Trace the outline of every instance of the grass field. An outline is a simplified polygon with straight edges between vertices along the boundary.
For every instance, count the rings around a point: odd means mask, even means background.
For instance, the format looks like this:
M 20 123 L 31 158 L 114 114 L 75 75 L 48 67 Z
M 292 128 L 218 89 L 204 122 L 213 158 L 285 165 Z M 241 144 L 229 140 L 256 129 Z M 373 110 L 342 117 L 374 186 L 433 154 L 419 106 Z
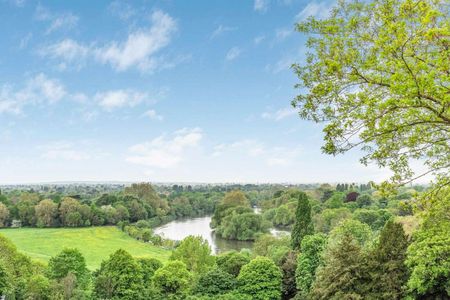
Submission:
M 165 262 L 170 255 L 170 251 L 137 241 L 115 227 L 106 227 L 68 228 L 54 228 L 50 229 L 28 228 L 4 229 L 0 230 L 1 234 L 8 238 L 17 246 L 18 250 L 36 260 L 43 262 L 48 261 L 50 257 L 58 253 L 65 248 L 77 248 L 81 251 L 85 258 L 89 269 L 93 270 L 99 267 L 102 260 L 108 258 L 111 253 L 121 248 L 127 251 L 135 257 L 153 257 Z

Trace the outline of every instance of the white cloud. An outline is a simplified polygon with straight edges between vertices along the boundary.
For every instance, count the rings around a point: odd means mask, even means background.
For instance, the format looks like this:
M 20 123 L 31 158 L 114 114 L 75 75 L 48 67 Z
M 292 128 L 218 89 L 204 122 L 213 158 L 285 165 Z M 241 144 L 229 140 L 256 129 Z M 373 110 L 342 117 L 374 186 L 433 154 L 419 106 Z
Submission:
M 35 18 L 40 21 L 48 22 L 49 24 L 45 34 L 49 34 L 57 30 L 62 29 L 66 30 L 71 29 L 77 26 L 79 20 L 78 16 L 70 12 L 66 13 L 53 13 L 46 8 L 39 4 L 36 9 Z
M 95 93 L 94 100 L 104 109 L 110 111 L 117 108 L 126 107 L 133 107 L 143 102 L 144 101 L 149 100 L 149 96 L 147 93 L 143 93 L 131 90 L 113 90 L 111 91 Z
M 42 152 L 41 155 L 42 158 L 54 160 L 63 160 L 80 161 L 89 159 L 92 157 L 88 153 L 78 150 L 74 149 L 74 144 L 70 142 L 62 141 L 56 141 L 58 142 L 53 142 L 46 145 L 39 146 L 38 149 Z
M 269 0 L 254 0 L 254 10 L 256 11 L 263 12 L 263 13 L 267 11 L 269 6 Z
M 283 108 L 278 110 L 274 112 L 264 112 L 261 116 L 262 118 L 272 120 L 279 121 L 286 118 L 297 114 L 297 112 L 294 108 L 290 107 L 286 107 L 288 108 Z
M 227 32 L 233 31 L 237 29 L 236 27 L 232 27 L 221 25 L 219 25 L 212 33 L 210 38 L 212 39 L 221 35 Z
M 61 41 L 43 48 L 38 52 L 44 56 L 48 56 L 52 58 L 61 58 L 68 62 L 79 61 L 83 60 L 89 54 L 90 48 L 86 46 L 82 45 L 71 39 L 65 39 Z
M 113 42 L 109 45 L 95 50 L 96 57 L 100 62 L 110 64 L 118 71 L 123 71 L 136 66 L 140 71 L 152 71 L 156 69 L 158 65 L 158 60 L 154 56 L 158 51 L 167 46 L 170 42 L 173 34 L 177 28 L 175 20 L 165 13 L 161 11 L 155 11 L 151 17 L 152 25 L 150 28 L 140 29 L 130 34 L 125 42 Z
M 0 87 L 0 113 L 22 114 L 23 106 L 43 103 L 52 104 L 60 100 L 67 95 L 65 88 L 58 80 L 49 78 L 45 75 L 41 73 L 29 79 L 22 89 L 15 89 L 10 85 L 6 84 Z
M 238 47 L 233 47 L 227 52 L 226 56 L 226 60 L 231 61 L 235 59 L 241 54 L 242 50 Z
M 153 120 L 163 121 L 161 120 L 163 120 L 163 116 L 158 114 L 157 113 L 155 110 L 152 109 L 147 111 L 144 114 L 144 116 L 149 118 Z
M 132 6 L 127 3 L 120 1 L 116 0 L 111 3 L 108 8 L 112 15 L 115 16 L 119 17 L 121 20 L 125 21 L 131 18 L 137 14 L 137 12 Z
M 85 45 L 71 39 L 66 39 L 42 48 L 39 53 L 43 56 L 49 57 L 55 59 L 60 59 L 64 62 L 59 65 L 59 69 L 65 69 L 67 64 L 75 64 L 79 67 L 89 58 L 101 63 L 110 65 L 117 71 L 124 71 L 132 68 L 136 68 L 142 72 L 152 72 L 158 69 L 164 69 L 169 68 L 188 59 L 186 56 L 176 57 L 173 61 L 169 61 L 163 56 L 157 56 L 158 52 L 169 44 L 174 33 L 177 29 L 176 21 L 167 14 L 161 11 L 154 11 L 151 16 L 152 25 L 147 28 L 139 28 L 129 34 L 125 41 L 113 41 L 103 46 Z
M 173 132 L 170 136 L 162 135 L 148 142 L 137 144 L 129 148 L 130 155 L 126 159 L 127 162 L 133 163 L 146 166 L 165 169 L 174 167 L 183 161 L 189 149 L 197 147 L 203 136 L 201 129 L 197 128 L 191 129 L 186 128 Z
M 315 2 L 309 2 L 306 6 L 301 12 L 297 14 L 296 19 L 296 21 L 302 21 L 306 20 L 309 16 L 312 16 L 319 19 L 323 19 L 328 17 L 334 4 L 334 2 L 317 2 L 313 1 Z

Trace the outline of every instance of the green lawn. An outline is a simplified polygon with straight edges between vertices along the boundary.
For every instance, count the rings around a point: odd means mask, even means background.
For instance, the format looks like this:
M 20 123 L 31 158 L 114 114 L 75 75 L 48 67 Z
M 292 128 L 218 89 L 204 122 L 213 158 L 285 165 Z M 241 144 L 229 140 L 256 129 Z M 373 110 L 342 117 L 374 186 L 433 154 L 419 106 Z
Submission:
M 121 248 L 127 251 L 135 257 L 153 257 L 165 262 L 170 255 L 170 251 L 135 240 L 115 227 L 106 227 L 68 228 L 57 228 L 45 229 L 31 228 L 1 229 L 0 233 L 8 238 L 17 246 L 18 250 L 38 261 L 45 262 L 65 248 L 78 248 L 82 253 L 86 259 L 88 268 L 92 270 L 98 268 L 102 260 L 108 258 L 111 253 Z

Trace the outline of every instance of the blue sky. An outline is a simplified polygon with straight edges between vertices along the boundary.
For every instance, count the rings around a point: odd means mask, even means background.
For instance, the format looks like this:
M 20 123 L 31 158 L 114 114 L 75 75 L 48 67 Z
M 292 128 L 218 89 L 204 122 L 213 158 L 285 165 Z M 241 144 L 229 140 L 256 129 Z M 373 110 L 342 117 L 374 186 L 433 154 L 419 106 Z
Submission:
M 325 17 L 332 2 L 286 0 L 228 1 L 59 1 L 0 0 L 0 183 L 48 182 L 53 181 L 107 181 L 260 182 L 323 182 L 380 180 L 386 178 L 386 172 L 374 167 L 364 167 L 359 164 L 357 151 L 337 158 L 321 154 L 322 134 L 320 125 L 300 120 L 289 104 L 298 91 L 294 89 L 296 78 L 289 66 L 304 59 L 305 38 L 294 30 L 294 24 L 310 15 Z

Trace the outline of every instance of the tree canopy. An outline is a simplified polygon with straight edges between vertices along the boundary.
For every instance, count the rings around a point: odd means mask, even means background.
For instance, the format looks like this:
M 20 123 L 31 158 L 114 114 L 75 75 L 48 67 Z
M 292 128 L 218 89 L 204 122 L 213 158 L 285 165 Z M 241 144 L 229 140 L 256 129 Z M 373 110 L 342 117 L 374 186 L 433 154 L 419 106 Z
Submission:
M 364 164 L 375 162 L 382 167 L 389 167 L 393 172 L 392 183 L 401 184 L 428 173 L 435 173 L 441 185 L 449 184 L 450 150 L 450 88 L 449 84 L 450 68 L 450 27 L 448 2 L 444 0 L 376 0 L 372 1 L 339 1 L 337 7 L 333 9 L 329 18 L 319 20 L 312 17 L 297 25 L 297 30 L 310 36 L 307 43 L 309 49 L 305 63 L 294 64 L 294 69 L 300 80 L 297 86 L 302 92 L 292 102 L 302 118 L 325 123 L 324 131 L 325 137 L 324 152 L 335 155 L 360 146 L 366 153 L 361 160 Z M 411 164 L 412 159 L 424 161 L 427 170 L 415 175 Z

